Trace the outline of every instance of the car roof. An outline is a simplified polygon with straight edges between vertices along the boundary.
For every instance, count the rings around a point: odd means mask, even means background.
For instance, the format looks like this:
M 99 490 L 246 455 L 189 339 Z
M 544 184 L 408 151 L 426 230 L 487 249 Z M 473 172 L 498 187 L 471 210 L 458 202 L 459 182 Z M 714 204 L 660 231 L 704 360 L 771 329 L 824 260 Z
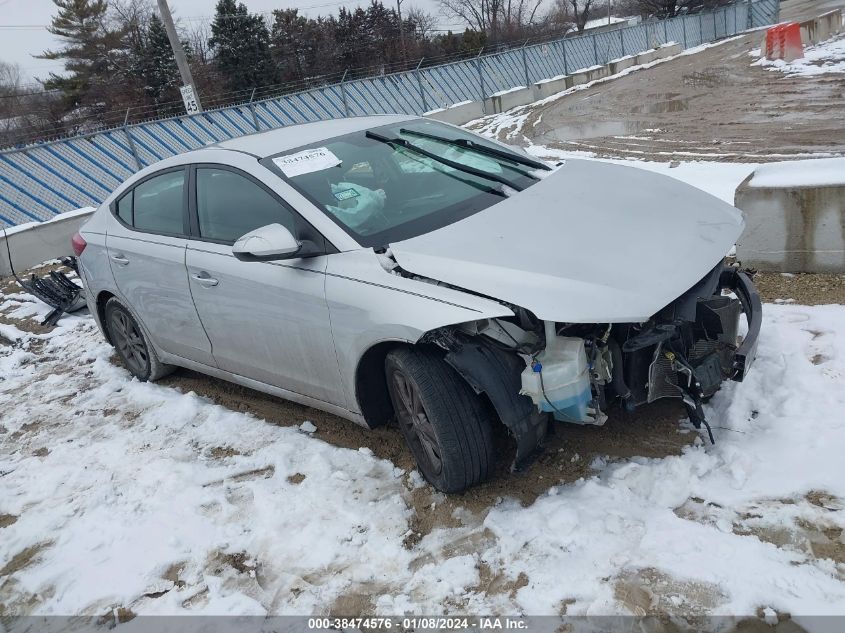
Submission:
M 214 147 L 248 153 L 258 157 L 263 158 L 305 145 L 317 143 L 323 140 L 380 126 L 411 120 L 418 117 L 404 115 L 379 115 L 375 116 L 352 117 L 298 124 L 236 138 L 218 143 Z

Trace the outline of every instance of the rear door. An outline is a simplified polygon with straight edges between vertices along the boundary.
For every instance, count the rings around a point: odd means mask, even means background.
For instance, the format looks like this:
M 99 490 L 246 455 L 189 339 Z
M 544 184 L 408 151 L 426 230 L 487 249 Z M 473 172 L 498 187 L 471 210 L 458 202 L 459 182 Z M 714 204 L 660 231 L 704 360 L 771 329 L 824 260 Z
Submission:
M 314 231 L 268 187 L 244 172 L 229 166 L 204 164 L 195 166 L 192 177 L 191 238 L 187 247 L 186 264 L 195 306 L 212 345 L 213 354 L 218 367 L 236 374 L 336 405 L 346 407 L 331 330 L 325 292 L 326 256 L 270 262 L 243 262 L 232 256 L 232 245 L 236 239 L 257 228 L 274 223 L 284 224 L 299 239 L 305 231 Z
M 111 206 L 116 221 L 111 222 L 106 241 L 108 257 L 117 287 L 130 307 L 140 319 L 155 343 L 164 351 L 214 367 L 210 342 L 203 329 L 191 296 L 185 263 L 188 226 L 187 204 L 188 200 L 187 167 L 162 170 L 139 182 Z

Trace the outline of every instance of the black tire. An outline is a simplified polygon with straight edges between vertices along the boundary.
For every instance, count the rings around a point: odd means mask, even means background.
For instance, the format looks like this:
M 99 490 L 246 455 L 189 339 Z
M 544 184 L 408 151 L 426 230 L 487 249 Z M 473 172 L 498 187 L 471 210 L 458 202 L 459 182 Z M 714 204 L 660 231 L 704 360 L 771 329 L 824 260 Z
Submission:
M 111 341 L 122 361 L 125 368 L 140 381 L 155 381 L 173 372 L 175 367 L 160 362 L 153 347 L 148 340 L 146 334 L 132 315 L 114 296 L 113 297 L 107 301 L 104 311 L 104 325 L 107 329 Z
M 493 471 L 495 457 L 491 420 L 482 400 L 453 368 L 434 352 L 421 348 L 404 347 L 389 351 L 385 363 L 387 385 L 400 429 L 407 442 L 424 477 L 438 490 L 448 493 L 460 492 L 487 479 Z M 413 408 L 418 415 L 410 414 Z

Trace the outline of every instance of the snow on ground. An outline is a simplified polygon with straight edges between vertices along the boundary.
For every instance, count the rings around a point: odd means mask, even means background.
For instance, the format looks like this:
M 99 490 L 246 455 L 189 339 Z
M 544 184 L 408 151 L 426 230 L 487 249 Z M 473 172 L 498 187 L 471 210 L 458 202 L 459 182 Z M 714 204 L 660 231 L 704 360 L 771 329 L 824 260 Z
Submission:
M 52 332 L 32 335 L 9 323 L 0 325 L 0 513 L 5 519 L 0 546 L 0 601 L 9 613 L 102 614 L 120 606 L 136 613 L 324 613 L 343 596 L 369 596 L 369 610 L 381 614 L 460 612 L 551 614 L 618 614 L 657 609 L 670 614 L 754 614 L 758 607 L 800 615 L 845 614 L 845 467 L 840 457 L 845 434 L 845 306 L 766 305 L 758 358 L 745 383 L 726 385 L 707 407 L 717 441 L 715 447 L 698 441 L 681 455 L 659 459 L 595 460 L 593 477 L 550 489 L 527 508 L 506 496 L 485 515 L 460 514 L 457 527 L 435 529 L 414 546 L 405 543 L 413 513 L 409 500 L 420 481 L 368 452 L 333 447 L 295 428 L 280 428 L 164 386 L 139 383 L 110 361 L 111 352 L 88 315 L 66 316 Z M 43 316 L 43 307 L 19 293 L 1 302 L 8 321 Z M 642 585 L 653 592 L 644 607 L 635 600 Z M 497 578 L 504 591 L 482 582 L 483 570 Z
M 845 73 L 845 36 L 841 35 L 816 45 L 805 48 L 804 57 L 788 62 L 780 59 L 774 60 L 768 60 L 762 56 L 760 49 L 756 49 L 750 52 L 751 56 L 760 58 L 751 65 L 761 66 L 771 71 L 778 71 L 790 76 L 802 76 L 807 77 L 834 73 L 838 74 Z

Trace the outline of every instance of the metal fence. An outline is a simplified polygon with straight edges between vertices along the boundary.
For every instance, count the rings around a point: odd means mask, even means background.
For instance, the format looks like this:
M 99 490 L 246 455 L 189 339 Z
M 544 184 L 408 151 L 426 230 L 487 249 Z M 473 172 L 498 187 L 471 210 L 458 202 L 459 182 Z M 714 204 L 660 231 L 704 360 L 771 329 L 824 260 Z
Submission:
M 389 113 L 419 114 L 469 100 L 480 100 L 493 93 L 569 73 L 654 48 L 672 41 L 689 48 L 774 22 L 778 16 L 779 0 L 744 0 L 717 10 L 641 24 L 599 33 L 566 38 L 456 62 L 412 71 L 343 82 L 294 94 L 208 111 L 198 114 L 151 121 L 53 141 L 0 151 L 0 227 L 47 219 L 72 208 L 97 204 L 134 172 L 163 158 L 239 136 L 293 124 L 349 116 Z

